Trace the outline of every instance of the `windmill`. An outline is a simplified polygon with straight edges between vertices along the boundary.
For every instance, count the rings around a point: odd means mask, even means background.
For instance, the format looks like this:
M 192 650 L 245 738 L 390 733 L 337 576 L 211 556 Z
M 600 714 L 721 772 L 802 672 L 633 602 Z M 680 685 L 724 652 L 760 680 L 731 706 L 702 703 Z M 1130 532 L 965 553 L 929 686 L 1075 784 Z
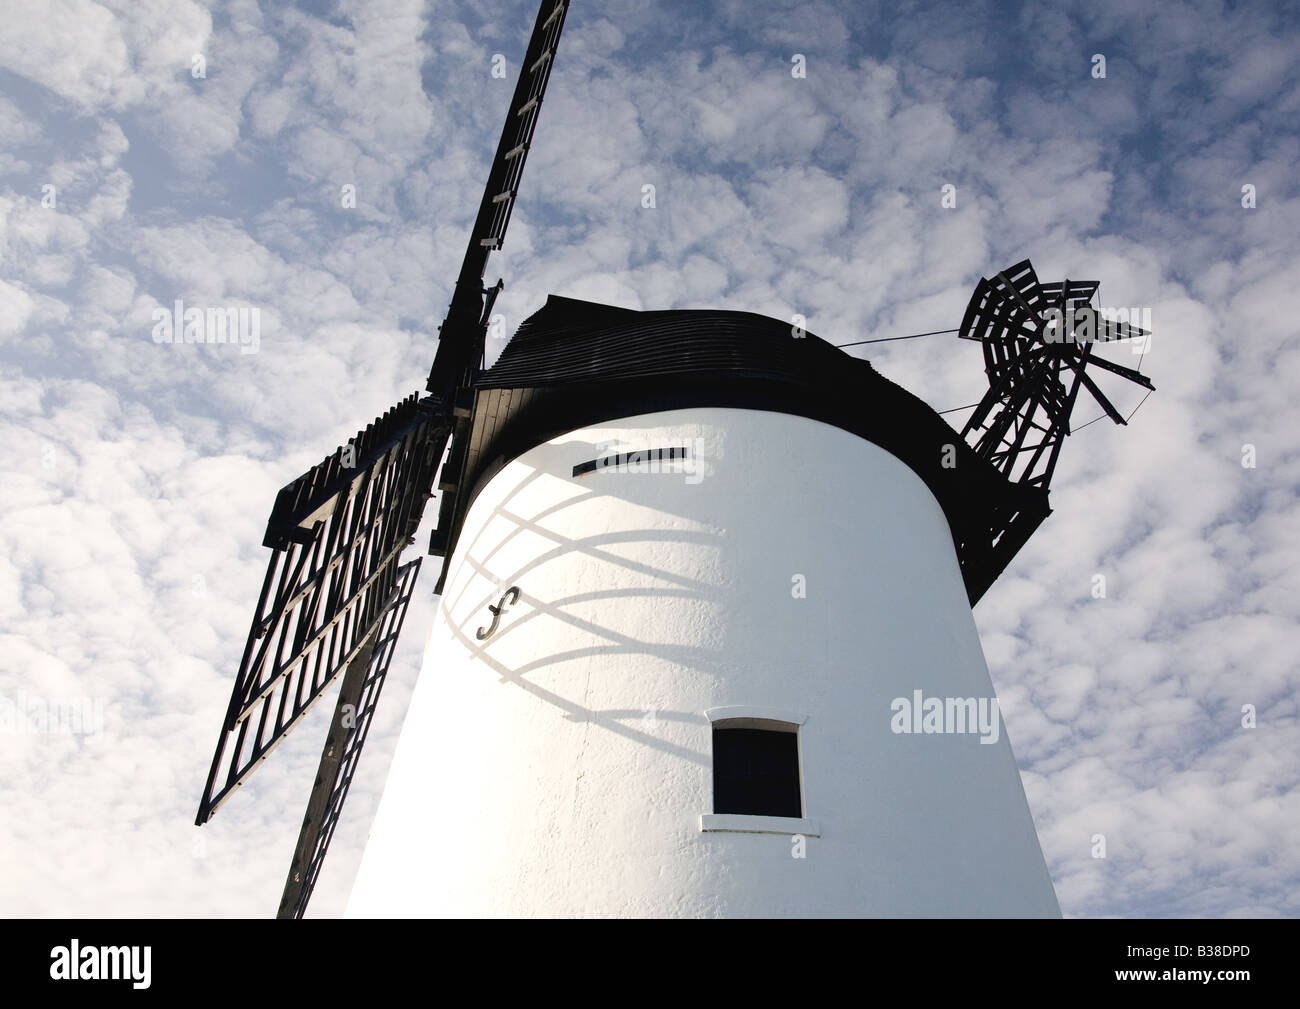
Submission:
M 488 256 L 502 245 L 566 15 L 567 0 L 542 0 L 423 395 L 410 395 L 278 494 L 263 540 L 272 555 L 196 818 L 206 823 L 333 683 L 341 686 L 277 914 L 302 917 L 348 794 L 422 561 L 403 561 L 430 498 L 442 494 L 428 552 L 439 559 L 437 621 L 353 896 L 362 913 L 429 913 L 429 874 L 415 871 L 437 846 L 460 843 L 439 816 L 478 817 L 472 856 L 452 847 L 451 913 L 771 913 L 778 908 L 839 914 L 844 893 L 866 902 L 863 912 L 1059 913 L 1006 739 L 940 759 L 888 750 L 898 741 L 836 722 L 884 703 L 921 671 L 949 693 L 992 691 L 969 610 L 1047 514 L 1047 484 L 1080 386 L 1117 415 L 1084 372 L 1091 350 L 1056 341 L 1048 309 L 1079 309 L 1096 284 L 1039 285 L 1027 262 L 979 285 L 960 334 L 984 343 L 990 390 L 959 438 L 937 413 L 860 360 L 774 319 L 733 311 L 638 312 L 555 296 L 523 323 L 491 369 L 482 368 L 488 320 L 503 281 L 484 287 Z M 765 566 L 782 559 L 809 568 L 815 585 L 838 585 L 824 614 L 802 628 L 782 623 Z M 776 833 L 825 843 L 821 882 L 775 880 L 764 844 Z M 831 667 L 857 646 L 827 631 L 833 621 L 870 630 L 895 667 L 860 684 Z M 848 862 L 872 829 L 861 814 L 884 803 L 897 829 L 873 849 L 895 859 L 854 891 Z M 856 767 L 899 761 L 910 787 L 864 794 L 880 784 L 818 772 L 829 752 L 851 755 Z M 995 844 L 976 874 L 952 844 L 938 855 L 943 871 L 919 861 L 917 835 Z M 864 689 L 871 695 L 818 708 L 773 661 L 788 646 L 819 696 Z M 792 486 L 820 506 L 836 537 L 788 513 Z M 877 521 L 851 524 L 829 513 L 857 494 L 875 500 Z M 861 553 L 890 588 L 881 596 L 844 562 Z M 946 814 L 916 804 L 928 796 L 960 805 L 973 795 L 985 804 Z M 444 720 L 452 715 L 468 734 L 462 749 L 448 749 Z M 820 802 L 835 830 L 806 815 Z M 712 778 L 698 756 L 713 740 Z M 639 792 L 669 789 L 647 807 Z M 585 875 L 557 884 L 576 861 Z

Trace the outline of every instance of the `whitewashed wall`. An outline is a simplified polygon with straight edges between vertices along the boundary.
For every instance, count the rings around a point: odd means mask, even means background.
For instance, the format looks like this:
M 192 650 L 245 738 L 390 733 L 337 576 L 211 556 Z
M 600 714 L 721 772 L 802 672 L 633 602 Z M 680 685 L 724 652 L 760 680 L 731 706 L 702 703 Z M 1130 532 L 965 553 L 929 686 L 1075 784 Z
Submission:
M 894 698 L 993 696 L 944 514 L 920 478 L 881 448 L 830 425 L 777 413 L 711 408 L 664 412 L 571 432 L 513 461 L 485 486 L 467 516 L 419 679 L 349 906 L 349 915 L 1058 915 L 1059 911 L 1005 731 L 989 744 L 975 734 L 904 734 L 891 731 Z M 800 733 L 806 835 L 802 847 L 788 833 L 702 832 L 700 815 L 712 813 L 710 709 L 734 705 L 772 709 L 805 718 Z M 690 446 L 700 468 L 694 475 L 601 471 L 574 478 L 574 465 L 615 452 L 619 438 L 628 448 Z M 475 640 L 503 591 L 514 584 L 522 593 L 487 641 Z M 796 575 L 806 580 L 806 598 L 797 598 Z

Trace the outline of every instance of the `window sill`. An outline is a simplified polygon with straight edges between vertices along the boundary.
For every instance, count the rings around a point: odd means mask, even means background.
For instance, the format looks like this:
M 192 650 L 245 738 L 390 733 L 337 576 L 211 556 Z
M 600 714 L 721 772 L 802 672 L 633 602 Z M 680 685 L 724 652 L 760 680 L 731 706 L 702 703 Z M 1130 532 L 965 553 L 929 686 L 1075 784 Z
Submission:
M 725 832 L 768 833 L 788 835 L 820 836 L 820 826 L 817 821 L 803 818 L 734 814 L 700 814 L 699 829 L 703 832 Z

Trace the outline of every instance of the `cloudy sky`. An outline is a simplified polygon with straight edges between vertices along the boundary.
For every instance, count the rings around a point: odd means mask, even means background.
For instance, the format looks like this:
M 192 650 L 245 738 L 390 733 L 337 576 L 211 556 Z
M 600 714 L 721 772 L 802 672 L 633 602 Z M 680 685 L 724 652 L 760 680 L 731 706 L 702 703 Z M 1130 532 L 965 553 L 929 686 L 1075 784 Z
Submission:
M 1149 308 L 1154 334 L 1142 366 L 1159 388 L 1126 428 L 1094 423 L 1068 441 L 1053 483 L 1054 514 L 974 611 L 1061 906 L 1067 916 L 1294 916 L 1300 913 L 1300 675 L 1300 345 L 1292 296 L 1300 273 L 1300 18 L 1263 3 L 1174 2 L 794 4 L 574 0 L 504 252 L 489 266 L 509 332 L 551 292 L 636 308 L 731 307 L 784 318 L 803 313 L 810 331 L 837 343 L 955 327 L 977 279 L 1030 256 L 1043 279 L 1098 279 L 1101 305 Z M 81 703 L 86 723 L 0 731 L 0 915 L 273 915 L 333 702 L 319 708 L 201 832 L 192 821 L 266 563 L 261 537 L 274 492 L 424 380 L 536 7 L 532 0 L 189 3 L 185 0 L 8 3 L 0 21 L 0 693 L 5 705 Z M 342 913 L 435 607 L 428 578 L 418 590 L 372 737 L 311 909 L 316 916 Z M 947 334 L 855 349 L 939 411 L 976 402 L 985 388 L 978 348 Z M 155 343 L 155 308 L 185 305 L 260 309 L 258 347 Z M 1142 393 L 1116 378 L 1102 383 L 1127 415 Z

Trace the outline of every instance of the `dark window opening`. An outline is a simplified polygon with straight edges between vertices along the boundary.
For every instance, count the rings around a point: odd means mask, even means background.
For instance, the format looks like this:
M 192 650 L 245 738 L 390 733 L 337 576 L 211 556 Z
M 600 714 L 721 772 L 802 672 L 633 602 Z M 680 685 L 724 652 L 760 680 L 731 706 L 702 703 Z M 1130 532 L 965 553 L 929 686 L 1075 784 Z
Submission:
M 746 728 L 715 728 L 713 732 L 714 779 L 714 813 L 775 816 L 799 818 L 803 815 L 799 777 L 797 736 L 796 732 Z
M 614 469 L 624 466 L 635 466 L 646 467 L 646 472 L 659 473 L 661 463 L 676 463 L 691 458 L 689 446 L 683 446 L 636 451 L 616 454 L 578 464 L 573 467 L 572 475 L 576 477 L 599 470 Z M 667 469 L 663 472 L 673 472 Z

